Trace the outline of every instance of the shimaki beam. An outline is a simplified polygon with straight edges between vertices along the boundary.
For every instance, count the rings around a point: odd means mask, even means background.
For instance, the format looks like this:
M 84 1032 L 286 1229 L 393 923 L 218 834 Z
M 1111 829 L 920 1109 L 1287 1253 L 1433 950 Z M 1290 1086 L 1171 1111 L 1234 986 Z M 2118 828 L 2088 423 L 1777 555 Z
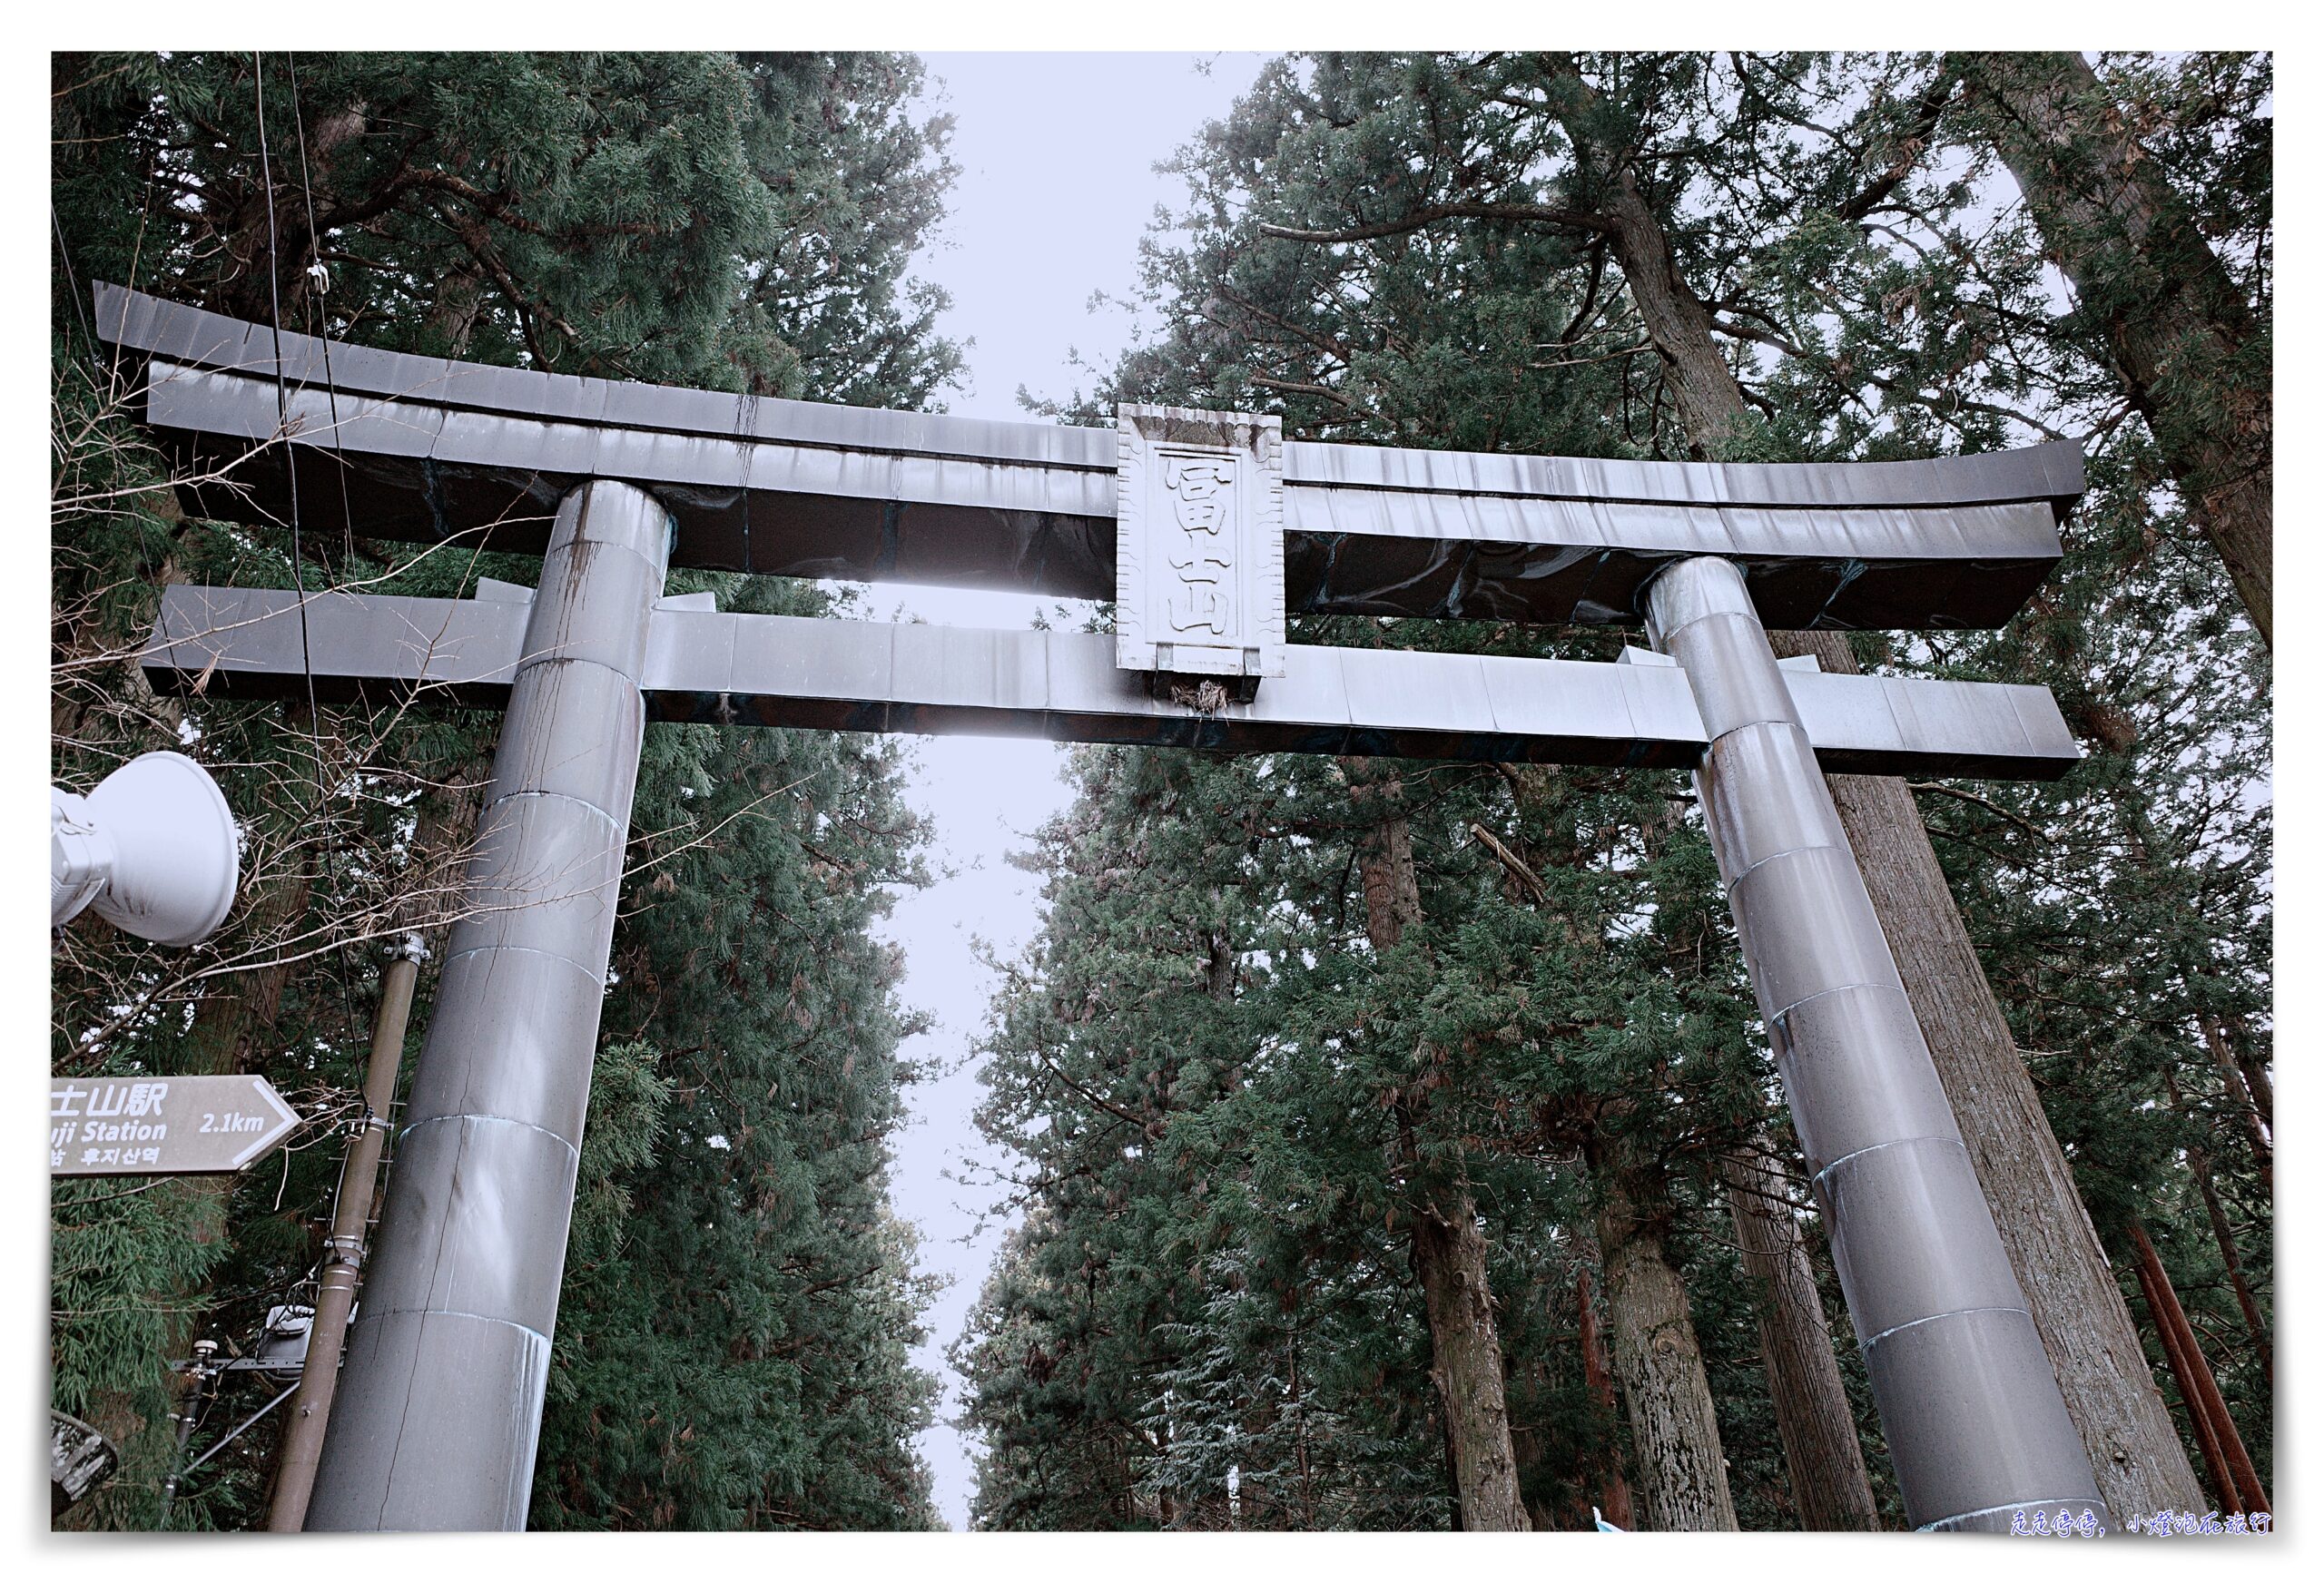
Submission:
M 1110 432 L 873 411 L 484 368 L 292 337 L 100 285 L 98 328 L 143 374 L 147 422 L 191 463 L 190 509 L 245 521 L 278 513 L 295 482 L 306 518 L 374 536 L 543 552 L 538 591 L 487 584 L 472 601 L 172 587 L 144 661 L 159 685 L 375 697 L 416 693 L 508 711 L 463 906 L 400 1139 L 399 1168 L 318 1480 L 310 1525 L 350 1529 L 523 1526 L 641 733 L 648 718 L 911 732 L 971 731 L 1219 749 L 1620 764 L 1692 770 L 1914 1525 L 1995 1530 L 2033 1507 L 2103 1508 L 1819 773 L 1822 770 L 2054 779 L 2080 756 L 2046 690 L 1828 674 L 1773 658 L 1767 626 L 1947 628 L 2004 623 L 2060 557 L 2057 527 L 2083 488 L 2073 446 L 1908 464 L 1730 466 L 1579 460 L 1285 443 L 1269 417 L 1126 407 Z M 661 594 L 670 565 L 771 574 L 952 583 L 1114 600 L 1113 635 L 993 633 L 734 615 Z M 1307 647 L 1285 642 L 1291 611 L 1645 625 L 1660 648 L 1608 664 Z

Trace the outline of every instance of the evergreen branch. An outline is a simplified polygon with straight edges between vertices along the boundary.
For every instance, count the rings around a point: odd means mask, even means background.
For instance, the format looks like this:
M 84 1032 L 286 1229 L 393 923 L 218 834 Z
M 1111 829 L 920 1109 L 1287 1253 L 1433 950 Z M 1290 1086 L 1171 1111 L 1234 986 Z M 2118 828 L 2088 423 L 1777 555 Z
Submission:
M 2021 816 L 1977 794 L 1946 783 L 1929 782 L 1906 782 L 1909 791 L 1940 793 L 1986 810 L 2018 826 L 2044 844 L 2056 845 L 2055 839 Z
M 1258 228 L 1261 234 L 1276 239 L 1318 244 L 1339 244 L 1409 234 L 1447 219 L 1478 219 L 1544 224 L 1590 234 L 1610 234 L 1612 223 L 1597 213 L 1535 203 L 1510 202 L 1452 202 L 1429 207 L 1397 219 L 1335 231 L 1305 230 L 1262 222 Z
M 1962 77 L 1950 55 L 1915 103 L 1912 117 L 1899 132 L 1897 154 L 1877 176 L 1834 211 L 1841 220 L 1854 223 L 1872 212 L 1907 178 L 1929 147 L 1940 117 L 1957 96 Z
M 744 817 L 762 803 L 778 795 L 793 791 L 812 776 L 803 776 L 786 784 L 766 792 L 720 821 L 694 839 L 625 870 L 623 880 L 629 880 L 706 842 L 729 825 Z M 637 842 L 651 842 L 685 827 L 675 825 L 632 840 Z
M 1164 1128 L 1153 1120 L 1141 1117 L 1096 1094 L 1066 1073 L 1039 1045 L 1030 1046 L 1032 1052 L 1053 1075 L 1075 1093 L 1104 1111 L 1138 1128 L 1150 1140 L 1158 1140 L 1163 1135 Z
M 2054 441 L 2070 438 L 2044 421 L 2016 409 L 1961 396 L 1923 391 L 1905 382 L 1869 372 L 1844 374 L 1836 360 L 1806 350 L 1783 336 L 1713 315 L 1709 321 L 1712 329 L 1728 337 L 1760 343 L 1820 369 L 1837 383 L 1853 378 L 1898 398 L 1925 408 L 1941 418 L 1965 411 L 1976 411 L 2018 422 Z

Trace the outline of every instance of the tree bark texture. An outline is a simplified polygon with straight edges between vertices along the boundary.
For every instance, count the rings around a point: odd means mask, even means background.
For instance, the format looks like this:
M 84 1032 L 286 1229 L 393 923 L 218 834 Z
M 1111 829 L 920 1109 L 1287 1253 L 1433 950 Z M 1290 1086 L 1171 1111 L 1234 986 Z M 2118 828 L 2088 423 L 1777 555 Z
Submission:
M 1821 1300 L 1783 1180 L 1762 1135 L 1719 1160 L 1745 1273 L 1751 1284 L 1759 1340 L 1793 1498 L 1803 1528 L 1808 1530 L 1878 1530 L 1881 1525 Z
M 1711 339 L 1710 314 L 1678 273 L 1662 228 L 1639 192 L 1629 169 L 1605 150 L 1577 138 L 1575 143 L 1608 187 L 1601 200 L 1604 218 L 1610 223 L 1610 245 L 1654 345 L 1667 385 L 1691 452 L 1699 458 L 1713 458 L 1748 418 L 1748 409 L 1732 374 Z
M 2081 55 L 2068 51 L 1954 56 L 1996 150 L 2014 174 L 2054 261 L 2074 285 L 2082 310 L 2103 334 L 2105 350 L 2130 401 L 2147 421 L 2199 526 L 2217 550 L 2260 636 L 2272 648 L 2272 395 L 2262 343 L 2268 333 L 2152 160 L 2139 148 L 2112 98 Z
M 1468 1193 L 1436 1188 L 1423 1195 L 1413 1231 L 1412 1259 L 1424 1298 L 1432 1345 L 1432 1375 L 1444 1416 L 1460 1527 L 1469 1531 L 1530 1531 L 1531 1525 L 1519 1495 L 1516 1461 L 1506 1405 L 1506 1376 L 1487 1273 L 1487 1248 Z M 1407 821 L 1393 813 L 1401 789 L 1393 778 L 1382 782 L 1359 766 L 1345 764 L 1355 806 L 1383 814 L 1363 835 L 1359 851 L 1359 871 L 1365 900 L 1368 938 L 1376 950 L 1392 949 L 1422 915 Z M 1400 1103 L 1400 1120 L 1411 1115 Z
M 1468 1195 L 1452 1195 L 1441 1216 L 1433 1202 L 1413 1225 L 1413 1259 L 1424 1293 L 1433 1354 L 1432 1372 L 1450 1429 L 1462 1525 L 1468 1531 L 1529 1531 L 1532 1526 L 1521 1500 L 1505 1396 L 1503 1361 L 1487 1276 L 1486 1244 Z
M 2193 1473 L 2146 1362 L 2134 1326 L 1952 897 L 1910 792 L 1896 777 L 1827 776 L 1834 801 L 2073 1419 L 2087 1447 L 2101 1494 L 2116 1512 L 2187 1507 L 2198 1494 Z M 1633 300 L 1665 365 L 1689 369 L 1680 415 L 1703 408 L 1704 430 L 1689 431 L 1707 453 L 1748 411 L 1740 389 L 1709 332 L 1707 310 L 1668 264 L 1668 247 L 1617 249 Z M 1859 671 L 1841 634 L 1770 632 L 1778 656 L 1816 655 L 1825 671 Z M 1630 187 L 1619 187 L 1611 201 L 1617 228 L 1660 227 Z M 1578 151 L 1600 164 L 1610 158 L 1569 118 Z
M 1592 1404 L 1610 1428 L 1616 1411 L 1612 1378 L 1592 1296 L 1589 1272 L 1585 1267 L 1577 1273 L 1577 1302 L 1579 1334 L 1585 1383 Z M 1610 1440 L 1604 1470 L 1600 1478 L 1599 1509 L 1607 1521 L 1626 1531 L 1635 1527 L 1629 1485 L 1622 1475 L 1619 1447 Z
M 1665 1531 L 1735 1531 L 1737 1527 L 1716 1413 L 1683 1280 L 1667 1255 L 1660 1230 L 1669 1208 L 1657 1165 L 1639 1156 L 1631 1139 L 1600 1136 L 1585 1150 L 1600 1200 L 1597 1218 L 1615 1372 L 1621 1383 L 1635 1449 L 1645 1528 Z

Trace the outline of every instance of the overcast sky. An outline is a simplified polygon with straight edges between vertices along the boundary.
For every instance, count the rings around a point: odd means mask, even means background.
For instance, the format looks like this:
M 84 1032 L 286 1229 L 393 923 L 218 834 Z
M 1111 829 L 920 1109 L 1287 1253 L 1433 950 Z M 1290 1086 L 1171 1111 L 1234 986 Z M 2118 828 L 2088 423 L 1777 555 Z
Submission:
M 1093 291 L 1127 297 L 1136 281 L 1137 246 L 1158 202 L 1177 204 L 1177 184 L 1151 169 L 1251 84 L 1261 56 L 1157 54 L 928 54 L 933 98 L 956 119 L 950 154 L 961 169 L 946 222 L 916 272 L 948 288 L 955 303 L 941 329 L 969 347 L 963 387 L 946 401 L 951 412 L 985 418 L 1023 418 L 1015 392 L 1062 398 L 1090 381 L 1070 357 L 1105 369 L 1127 343 L 1133 322 L 1125 310 L 1088 310 Z M 915 1119 L 898 1139 L 893 1186 L 897 1211 L 923 1229 L 922 1266 L 952 1278 L 930 1317 L 931 1338 L 917 1359 L 944 1383 L 943 1420 L 958 1412 L 960 1383 L 944 1359 L 988 1271 L 1003 1228 L 998 1220 L 974 1235 L 998 1195 L 961 1179 L 968 1158 L 984 1158 L 971 1115 L 983 1092 L 967 1048 L 981 1029 L 993 983 L 972 948 L 980 938 L 1006 959 L 1019 953 L 1037 926 L 1038 881 L 1004 860 L 1065 802 L 1060 747 L 1034 740 L 948 737 L 916 741 L 909 797 L 937 826 L 935 858 L 952 876 L 899 902 L 887 931 L 906 951 L 905 1002 L 934 1012 L 935 1030 L 906 1046 L 906 1057 L 954 1067 L 948 1077 L 908 1092 Z M 1025 628 L 1040 602 L 1025 596 L 882 585 L 870 591 L 875 612 L 959 625 Z M 973 1480 L 972 1451 L 947 1421 L 923 1438 L 940 1512 L 953 1528 L 965 1528 Z

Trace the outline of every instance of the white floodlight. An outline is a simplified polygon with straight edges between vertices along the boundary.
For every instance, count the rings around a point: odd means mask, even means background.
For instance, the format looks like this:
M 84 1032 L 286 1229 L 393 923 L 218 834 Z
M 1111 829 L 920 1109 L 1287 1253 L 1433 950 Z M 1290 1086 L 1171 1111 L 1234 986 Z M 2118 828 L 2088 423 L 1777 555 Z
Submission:
M 142 755 L 114 772 L 84 798 L 52 786 L 52 924 L 60 928 L 87 907 L 125 931 L 163 945 L 182 947 L 197 943 L 216 929 L 231 906 L 240 877 L 237 830 L 223 795 L 206 770 L 182 753 L 160 752 Z

